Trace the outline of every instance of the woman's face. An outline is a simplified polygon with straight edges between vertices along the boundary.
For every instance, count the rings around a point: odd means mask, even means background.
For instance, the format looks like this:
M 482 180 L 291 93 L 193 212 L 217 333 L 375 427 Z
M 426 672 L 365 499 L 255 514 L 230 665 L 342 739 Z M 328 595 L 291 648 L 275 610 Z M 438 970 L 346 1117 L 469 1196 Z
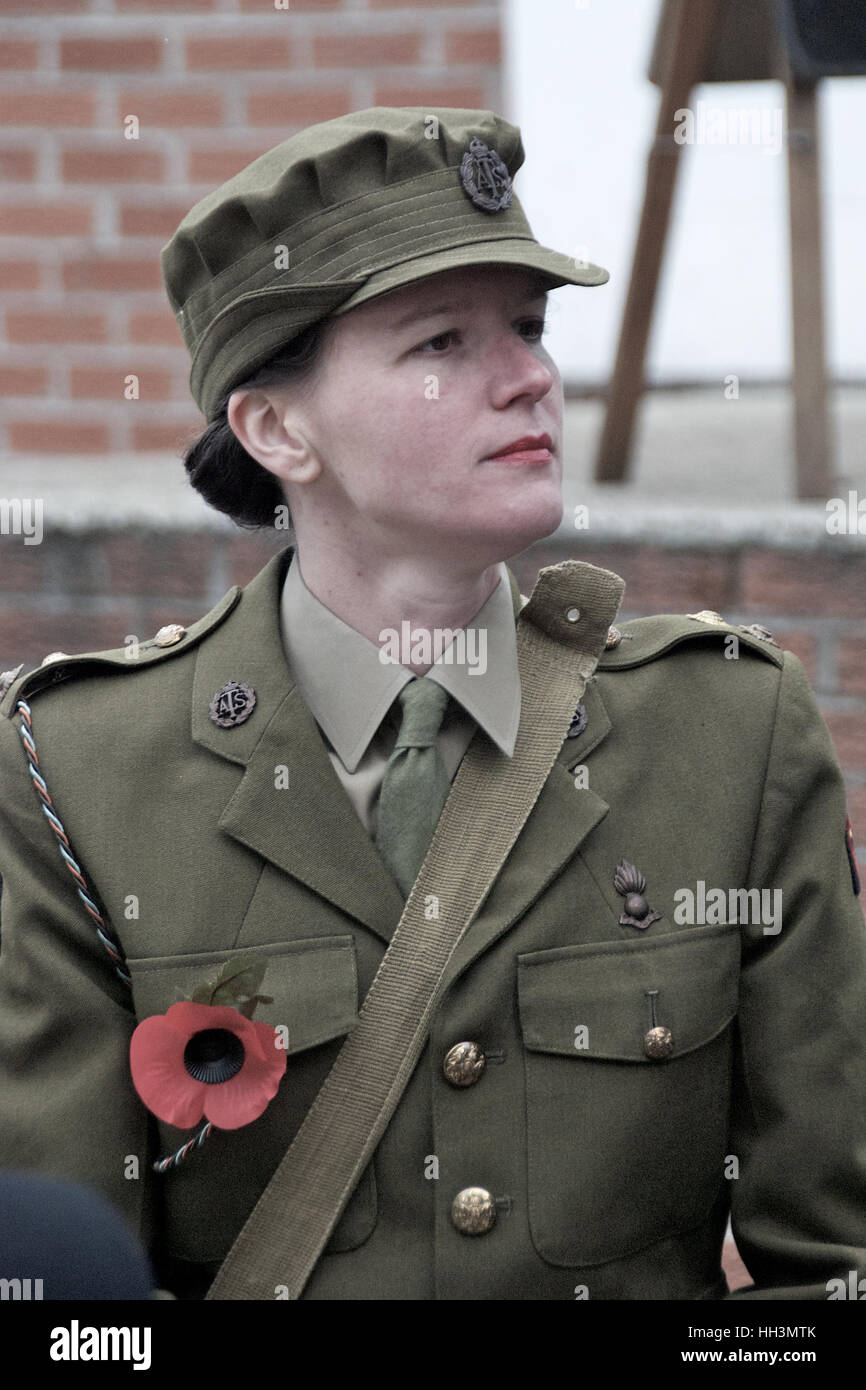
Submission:
M 514 553 L 557 528 L 562 516 L 561 481 L 562 388 L 557 368 L 541 342 L 546 297 L 532 273 L 519 268 L 483 266 L 444 272 L 364 304 L 331 321 L 318 369 L 310 381 L 285 396 L 289 416 L 299 424 L 319 457 L 322 471 L 311 486 L 287 483 L 287 495 L 302 546 L 307 517 L 314 507 L 329 528 L 329 539 L 366 543 L 379 554 L 472 556 L 486 564 Z M 550 450 L 536 444 L 532 455 L 523 459 L 493 457 L 524 436 L 549 436 Z

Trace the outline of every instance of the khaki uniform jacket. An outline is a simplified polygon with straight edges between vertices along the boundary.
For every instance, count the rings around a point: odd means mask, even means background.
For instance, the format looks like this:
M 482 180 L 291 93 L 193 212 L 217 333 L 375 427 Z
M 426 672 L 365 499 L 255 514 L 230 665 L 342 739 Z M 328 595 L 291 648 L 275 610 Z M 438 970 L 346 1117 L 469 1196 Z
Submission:
M 866 1267 L 866 935 L 846 853 L 843 783 L 829 737 L 797 658 L 745 630 L 665 615 L 622 624 L 623 642 L 604 653 L 584 697 L 586 729 L 564 743 L 539 799 L 452 965 L 427 1046 L 380 1144 L 304 1292 L 308 1299 L 706 1299 L 725 1295 L 719 1255 L 729 1210 L 740 1251 L 764 1295 L 827 1298 L 826 1281 Z M 161 1283 L 182 1298 L 200 1298 L 307 1112 L 363 1001 L 405 902 L 339 783 L 316 725 L 294 685 L 279 639 L 278 602 L 287 549 L 242 590 L 236 587 L 174 646 L 144 645 L 136 662 L 122 650 L 61 659 L 15 681 L 0 705 L 0 871 L 3 881 L 0 969 L 0 1167 L 42 1170 L 94 1184 L 121 1208 L 152 1252 Z M 149 1166 L 190 1137 L 149 1116 L 131 1084 L 127 1048 L 136 1023 L 190 993 L 224 959 L 253 950 L 269 958 L 263 991 L 274 997 L 254 1017 L 290 1027 L 287 1072 L 263 1116 L 239 1131 L 217 1131 L 178 1169 L 157 1176 Z M 82 905 L 31 783 L 15 711 L 18 698 L 29 700 L 41 770 L 76 857 L 122 944 L 133 979 L 133 1007 Z M 646 875 L 645 899 L 660 918 L 644 930 L 625 924 L 613 873 L 624 859 Z M 494 1194 L 498 1217 L 485 1235 L 463 1235 L 451 1221 L 454 1195 L 472 1185 Z M 230 679 L 253 686 L 258 704 L 248 721 L 226 730 L 209 718 L 210 699 Z M 487 1062 L 476 1084 L 456 1088 L 442 1074 L 447 1051 L 467 1039 L 481 1046 Z M 781 924 L 756 910 L 705 907 L 736 888 L 781 894 Z M 653 1061 L 645 1049 L 654 989 L 657 1025 L 671 1030 L 671 1054 Z M 288 768 L 288 789 L 275 787 L 275 769 Z

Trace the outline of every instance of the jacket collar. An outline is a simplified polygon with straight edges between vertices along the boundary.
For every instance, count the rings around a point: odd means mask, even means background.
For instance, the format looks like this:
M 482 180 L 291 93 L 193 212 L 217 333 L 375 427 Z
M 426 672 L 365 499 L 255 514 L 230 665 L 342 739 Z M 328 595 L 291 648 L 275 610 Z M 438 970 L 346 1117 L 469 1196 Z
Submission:
M 281 588 L 294 548 L 290 546 L 274 556 L 244 590 L 228 617 L 197 647 L 191 717 L 192 739 L 211 753 L 244 767 L 243 777 L 220 813 L 219 824 L 223 831 L 360 922 L 388 942 L 406 905 L 397 885 L 357 815 L 336 774 L 315 721 L 293 679 L 281 642 L 279 614 Z M 570 769 L 607 736 L 611 724 L 592 681 L 582 699 L 588 715 L 586 731 L 577 738 L 566 740 L 519 840 L 521 854 L 507 858 L 468 950 L 474 955 L 517 920 L 607 812 L 607 803 L 586 787 L 576 794 Z M 214 695 L 232 679 L 252 687 L 257 703 L 248 720 L 227 729 L 211 721 L 209 707 Z M 521 605 L 518 586 L 509 571 L 515 618 Z
M 286 575 L 280 602 L 281 635 L 291 672 L 311 713 L 348 771 L 354 772 L 401 689 L 412 679 L 412 672 L 396 658 L 383 662 L 383 649 L 338 617 L 306 587 L 296 553 Z M 520 714 L 520 687 L 513 603 L 506 566 L 501 564 L 500 581 L 483 606 L 465 626 L 465 662 L 452 659 L 461 653 L 456 642 L 443 654 L 444 660 L 433 664 L 427 674 L 451 694 L 502 751 L 512 757 Z M 401 652 L 403 632 L 397 633 L 399 657 Z

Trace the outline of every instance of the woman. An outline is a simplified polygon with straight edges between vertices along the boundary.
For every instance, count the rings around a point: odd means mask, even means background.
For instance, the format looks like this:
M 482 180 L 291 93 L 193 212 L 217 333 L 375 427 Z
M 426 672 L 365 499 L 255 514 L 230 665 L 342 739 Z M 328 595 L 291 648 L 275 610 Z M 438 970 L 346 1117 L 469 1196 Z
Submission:
M 726 1295 L 719 1254 L 729 1212 L 758 1296 L 825 1298 L 866 1257 L 865 942 L 846 845 L 842 775 L 799 663 L 763 630 L 735 628 L 709 613 L 612 625 L 623 583 L 591 565 L 544 571 L 527 603 L 503 561 L 554 530 L 561 519 L 561 383 L 541 340 L 548 287 L 602 284 L 608 275 L 537 245 L 510 186 L 523 155 L 517 128 L 489 112 L 375 108 L 318 125 L 283 143 L 194 207 L 162 255 L 168 291 L 192 357 L 191 390 L 210 423 L 185 460 L 202 495 L 245 525 L 293 524 L 296 541 L 192 628 L 166 627 L 130 661 L 125 650 L 60 660 L 12 683 L 0 707 L 0 868 L 4 881 L 0 999 L 1 1159 L 92 1183 L 123 1209 L 149 1247 L 163 1286 L 181 1298 L 713 1299 Z M 306 1270 L 292 1263 L 325 1173 L 341 1200 L 322 1216 Z M 385 1096 L 365 1146 L 344 1158 L 344 1135 L 377 1087 Z M 431 963 L 454 919 L 459 929 L 435 969 Z

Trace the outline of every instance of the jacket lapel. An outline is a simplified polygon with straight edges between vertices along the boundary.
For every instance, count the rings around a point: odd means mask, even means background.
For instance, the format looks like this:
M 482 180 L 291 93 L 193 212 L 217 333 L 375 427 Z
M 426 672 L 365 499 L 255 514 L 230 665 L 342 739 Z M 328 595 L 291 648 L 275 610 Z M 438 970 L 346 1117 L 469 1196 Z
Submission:
M 604 740 L 612 726 L 595 683 L 591 681 L 581 699 L 587 711 L 587 724 L 580 737 L 565 740 L 537 800 L 478 917 L 457 948 L 446 973 L 451 983 L 468 965 L 513 926 L 575 854 L 583 841 L 608 813 L 608 803 L 588 786 L 576 786 L 574 770 Z
M 291 545 L 272 558 L 246 588 L 226 619 L 198 648 L 192 710 L 192 737 L 201 747 L 244 768 L 240 783 L 220 812 L 220 829 L 389 941 L 403 911 L 404 899 L 339 781 L 317 726 L 292 679 L 279 632 L 279 600 L 283 580 L 293 551 Z M 471 930 L 454 960 L 466 963 L 510 927 L 552 880 L 607 811 L 607 804 L 588 788 L 576 789 L 572 770 L 605 738 L 611 726 L 594 681 L 581 698 L 587 710 L 587 727 L 576 739 L 566 739 L 533 810 L 486 903 L 480 924 Z M 209 707 L 213 696 L 232 679 L 253 688 L 257 702 L 251 718 L 228 729 L 211 721 Z M 510 574 L 515 613 L 519 610 L 519 589 Z
M 278 553 L 244 590 L 240 601 L 222 625 L 199 647 L 194 681 L 192 736 L 198 744 L 244 768 L 242 780 L 220 813 L 219 828 L 389 941 L 405 905 L 401 893 L 357 815 L 336 774 L 316 724 L 294 684 L 283 649 L 278 615 L 281 587 L 293 547 Z M 249 720 L 229 728 L 218 727 L 210 718 L 209 707 L 213 695 L 233 679 L 253 688 L 257 703 Z

